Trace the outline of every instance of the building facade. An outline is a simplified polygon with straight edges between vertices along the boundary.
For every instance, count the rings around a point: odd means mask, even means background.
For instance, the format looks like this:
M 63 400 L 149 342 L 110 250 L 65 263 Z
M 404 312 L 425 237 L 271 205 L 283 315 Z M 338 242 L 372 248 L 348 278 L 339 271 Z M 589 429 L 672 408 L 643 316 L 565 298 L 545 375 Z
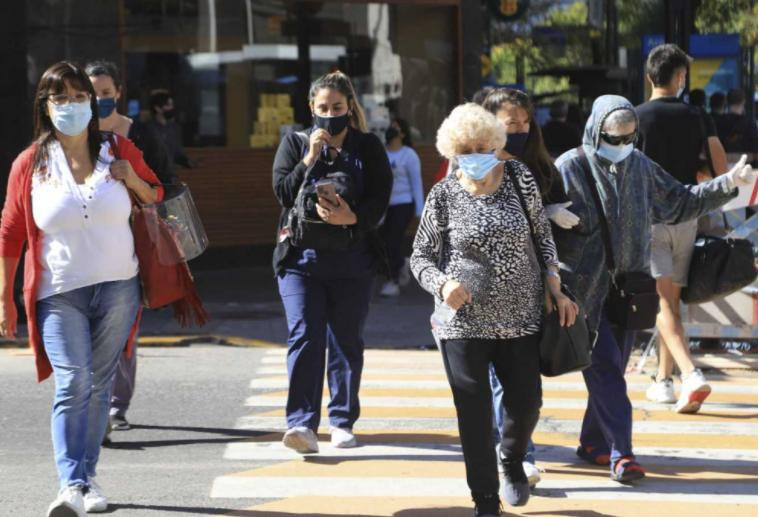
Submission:
M 196 166 L 180 170 L 180 177 L 190 185 L 213 247 L 272 246 L 279 209 L 271 191 L 271 166 L 278 141 L 284 132 L 311 124 L 307 98 L 310 81 L 331 70 L 341 69 L 353 78 L 359 98 L 367 112 L 370 129 L 381 134 L 392 116 L 409 120 L 423 165 L 425 179 L 430 180 L 440 160 L 433 146 L 437 128 L 451 108 L 479 88 L 482 14 L 479 0 L 296 1 L 282 0 L 34 0 L 6 0 L 0 10 L 5 36 L 10 70 L 18 74 L 18 81 L 0 90 L 3 99 L 12 99 L 15 120 L 30 120 L 33 89 L 46 66 L 64 58 L 81 63 L 94 59 L 108 59 L 120 66 L 125 80 L 119 111 L 135 118 L 149 116 L 148 98 L 154 90 L 168 90 L 173 95 L 186 149 Z M 7 171 L 10 161 L 31 139 L 31 123 L 12 124 L 5 120 L 0 127 L 9 144 L 2 166 Z

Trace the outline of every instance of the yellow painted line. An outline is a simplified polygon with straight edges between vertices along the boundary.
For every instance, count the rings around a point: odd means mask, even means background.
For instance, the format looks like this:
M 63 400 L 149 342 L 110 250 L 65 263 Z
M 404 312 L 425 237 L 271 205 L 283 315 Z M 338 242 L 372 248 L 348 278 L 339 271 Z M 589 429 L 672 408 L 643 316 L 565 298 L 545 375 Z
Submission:
M 367 388 L 360 390 L 360 395 L 376 397 L 444 397 L 452 399 L 452 394 L 449 388 L 429 389 L 399 388 Z M 713 392 L 706 401 L 706 409 L 708 402 L 749 403 L 755 404 L 758 400 L 758 396 L 754 394 L 732 394 Z M 584 391 L 547 390 L 543 392 L 543 398 L 565 398 L 569 399 L 586 398 L 588 392 Z M 647 401 L 644 392 L 630 392 L 630 398 L 633 404 L 636 401 Z M 286 396 L 288 391 L 282 390 L 261 393 L 261 396 Z M 323 393 L 325 397 L 330 396 L 326 388 Z
M 18 349 L 9 348 L 4 351 L 9 355 L 15 357 L 31 357 L 35 355 L 32 350 L 28 348 Z
M 758 422 L 758 410 L 753 414 L 738 413 L 730 414 L 722 412 L 718 413 L 708 413 L 706 404 L 698 414 L 678 414 L 668 407 L 653 411 L 634 410 L 633 415 L 634 421 L 683 421 L 702 422 L 706 424 L 710 422 L 738 422 L 743 423 Z M 361 407 L 361 417 L 368 418 L 456 418 L 456 412 L 454 407 L 444 408 L 420 407 Z M 584 409 L 543 409 L 540 413 L 541 418 L 571 419 L 582 420 L 584 413 Z M 261 412 L 255 412 L 254 416 L 285 417 L 285 408 L 279 408 Z M 322 411 L 322 418 L 328 418 L 328 410 L 324 407 Z
M 418 497 L 410 498 L 386 496 L 380 497 L 296 497 L 265 503 L 251 507 L 237 515 L 249 517 L 292 517 L 306 515 L 310 517 L 333 517 L 340 516 L 363 517 L 471 517 L 473 513 L 473 504 L 470 498 L 454 497 Z M 629 500 L 618 501 L 569 499 L 562 497 L 532 497 L 527 505 L 521 508 L 507 507 L 507 516 L 540 517 L 644 517 L 662 515 L 669 517 L 689 517 L 706 515 L 710 517 L 747 517 L 756 509 L 753 505 L 726 505 L 717 503 L 691 503 L 660 501 L 644 501 L 645 494 L 641 492 L 639 501 Z
M 280 343 L 234 336 L 214 335 L 176 335 L 172 336 L 139 336 L 139 346 L 156 346 L 189 345 L 197 343 L 242 347 L 271 348 L 281 348 L 285 346 Z

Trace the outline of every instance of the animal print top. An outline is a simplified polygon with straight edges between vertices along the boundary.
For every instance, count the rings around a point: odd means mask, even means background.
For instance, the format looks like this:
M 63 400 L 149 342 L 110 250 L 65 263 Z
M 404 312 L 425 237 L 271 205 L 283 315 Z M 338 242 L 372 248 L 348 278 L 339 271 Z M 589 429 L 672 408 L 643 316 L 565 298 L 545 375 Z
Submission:
M 431 188 L 414 242 L 411 264 L 412 272 L 423 288 L 435 295 L 435 306 L 441 303 L 441 289 L 447 280 L 456 279 L 472 292 L 472 302 L 461 307 L 450 322 L 436 331 L 439 339 L 509 339 L 540 332 L 544 296 L 542 274 L 532 247 L 529 225 L 513 185 L 506 172 L 499 188 L 490 195 L 472 195 L 464 189 L 453 173 Z M 544 213 L 537 183 L 528 168 L 520 161 L 510 160 L 504 164 L 515 172 L 535 227 L 536 238 L 546 265 L 558 267 L 558 260 L 549 222 Z

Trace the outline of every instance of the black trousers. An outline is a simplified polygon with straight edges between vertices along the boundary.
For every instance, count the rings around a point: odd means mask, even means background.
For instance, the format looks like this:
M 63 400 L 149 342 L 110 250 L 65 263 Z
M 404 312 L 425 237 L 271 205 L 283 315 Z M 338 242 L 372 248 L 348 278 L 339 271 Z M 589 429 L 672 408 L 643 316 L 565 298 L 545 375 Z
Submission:
M 539 371 L 539 334 L 505 340 L 479 339 L 441 340 L 440 346 L 447 375 L 453 394 L 465 464 L 468 484 L 472 492 L 495 493 L 499 488 L 497 465 L 492 428 L 493 411 L 488 366 L 493 363 L 497 376 L 503 387 L 503 403 L 506 409 L 506 415 L 501 445 L 501 450 L 505 458 L 517 461 L 523 461 L 531 435 L 537 423 L 542 402 L 541 378 Z
M 405 233 L 414 216 L 415 203 L 404 203 L 406 204 L 392 205 L 388 207 L 383 225 L 381 229 L 381 233 L 387 248 L 390 272 L 390 279 L 397 282 L 399 274 L 405 259 L 404 255 Z

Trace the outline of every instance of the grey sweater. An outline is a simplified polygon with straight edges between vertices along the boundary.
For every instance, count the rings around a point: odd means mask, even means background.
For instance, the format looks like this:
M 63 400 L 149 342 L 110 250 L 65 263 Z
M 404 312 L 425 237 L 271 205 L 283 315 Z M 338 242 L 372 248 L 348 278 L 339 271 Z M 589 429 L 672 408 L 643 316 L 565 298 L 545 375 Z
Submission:
M 618 272 L 642 271 L 650 273 L 650 237 L 652 224 L 661 223 L 673 224 L 694 219 L 721 206 L 737 195 L 736 189 L 731 189 L 723 175 L 700 185 L 683 185 L 636 148 L 623 162 L 613 164 L 597 155 L 602 124 L 611 112 L 620 109 L 635 109 L 623 96 L 606 95 L 597 98 L 585 128 L 582 145 L 598 188 L 610 229 L 613 253 Z M 559 257 L 565 272 L 561 275 L 589 316 L 591 328 L 598 328 L 602 308 L 609 291 L 611 277 L 605 265 L 605 254 L 600 227 L 600 222 L 577 150 L 573 149 L 561 155 L 556 162 L 572 205 L 569 209 L 581 218 L 580 225 L 571 230 L 556 230 L 555 237 Z

